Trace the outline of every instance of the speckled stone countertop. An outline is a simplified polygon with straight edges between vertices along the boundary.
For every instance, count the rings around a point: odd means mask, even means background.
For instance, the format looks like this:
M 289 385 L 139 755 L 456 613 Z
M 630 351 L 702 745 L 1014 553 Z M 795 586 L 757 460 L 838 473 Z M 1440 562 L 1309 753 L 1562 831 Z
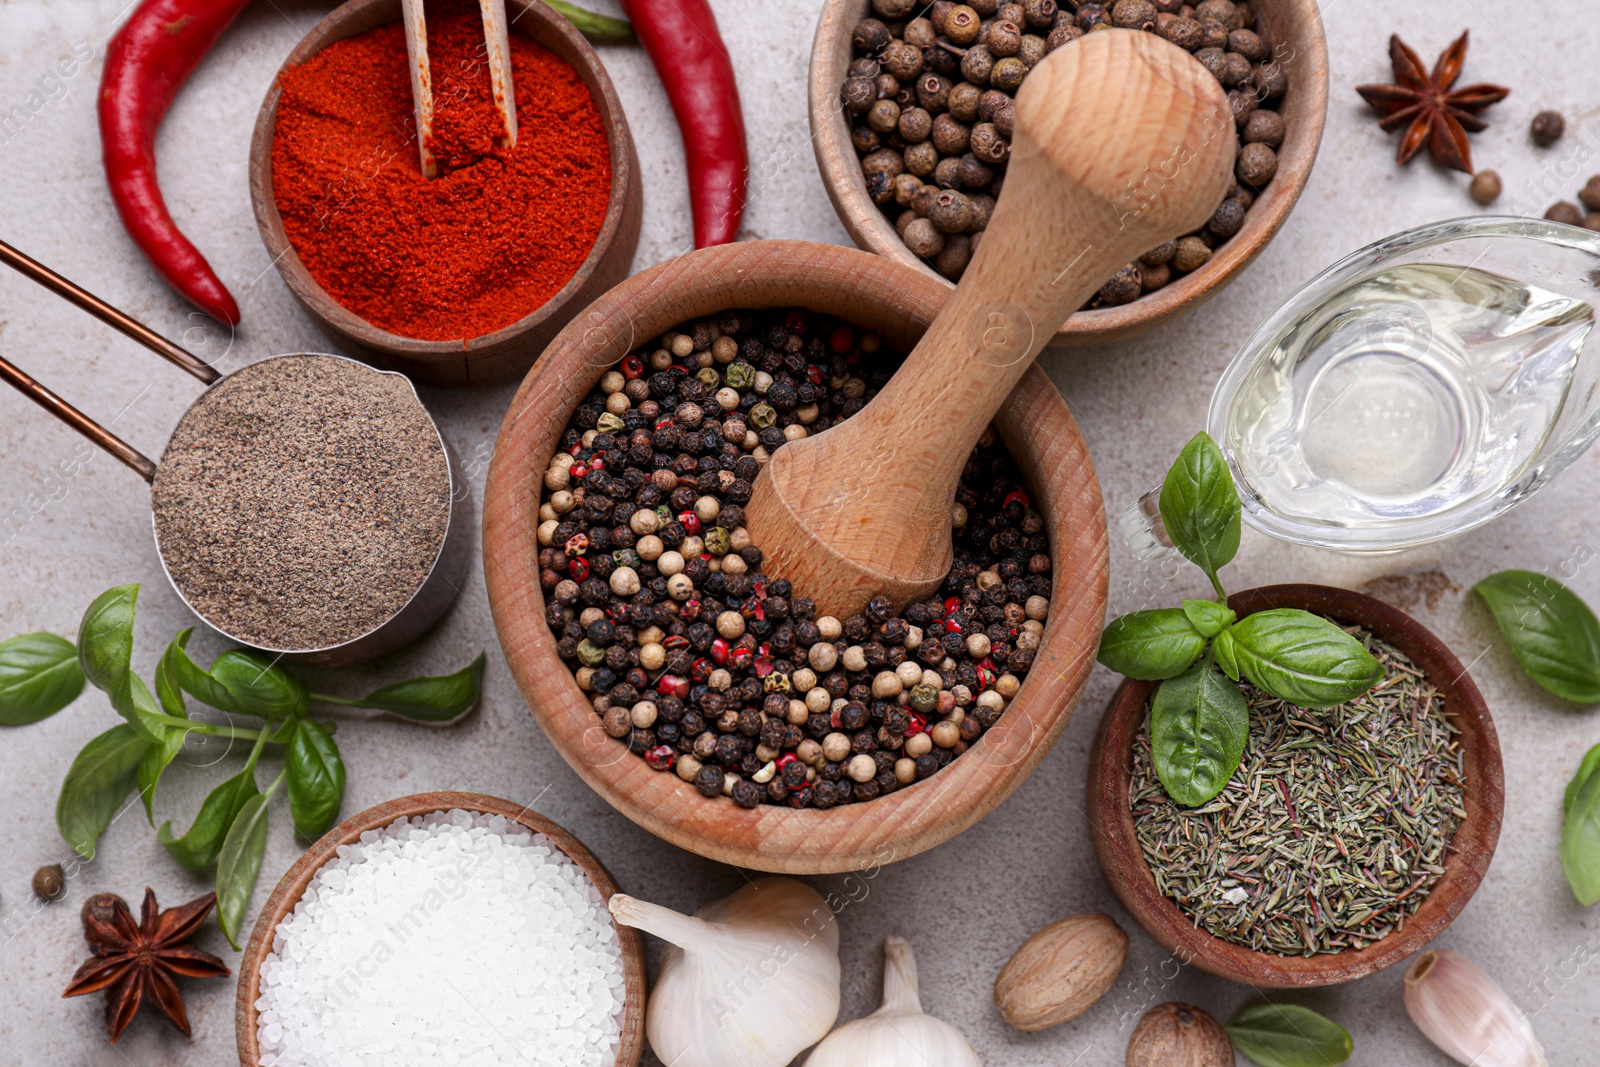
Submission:
M 1429 60 L 1467 26 L 1474 32 L 1465 81 L 1494 80 L 1515 90 L 1474 141 L 1474 157 L 1506 178 L 1505 208 L 1538 213 L 1600 169 L 1600 113 L 1593 62 L 1600 30 L 1583 0 L 1553 0 L 1514 20 L 1487 4 L 1324 0 L 1333 76 L 1321 161 L 1287 226 L 1251 269 L 1195 314 L 1128 343 L 1043 357 L 1088 438 L 1112 517 L 1157 483 L 1180 446 L 1202 423 L 1212 384 L 1253 325 L 1316 271 L 1363 244 L 1411 225 L 1475 212 L 1463 178 L 1419 161 L 1404 171 L 1352 86 L 1387 79 L 1386 36 L 1397 30 Z M 1227 1019 L 1253 992 L 1174 965 L 1120 910 L 1098 874 L 1082 809 L 1087 750 L 1116 678 L 1098 667 L 1069 730 L 1033 777 L 979 827 L 935 850 L 869 873 L 814 880 L 842 901 L 847 1020 L 877 1005 L 883 936 L 905 934 L 917 949 L 925 1008 L 957 1025 L 992 1067 L 1120 1065 L 1129 1030 L 1146 1005 L 1177 998 Z M 175 215 L 240 299 L 245 324 L 233 337 L 191 312 L 160 284 L 120 228 L 101 177 L 94 109 L 103 46 L 127 9 L 122 0 L 11 0 L 0 7 L 0 131 L 8 177 L 0 188 L 0 235 L 227 370 L 273 353 L 330 347 L 294 305 L 257 238 L 247 192 L 246 151 L 257 108 L 280 61 L 331 3 L 257 0 L 183 90 L 158 140 L 162 185 Z M 1563 704 L 1521 677 L 1470 584 L 1506 566 L 1549 571 L 1600 605 L 1599 451 L 1590 453 L 1530 504 L 1475 533 L 1438 547 L 1392 557 L 1352 558 L 1272 542 L 1247 530 L 1233 584 L 1309 581 L 1369 588 L 1431 626 L 1469 666 L 1495 713 L 1505 757 L 1508 801 L 1498 855 L 1479 893 L 1441 942 L 1472 956 L 1528 1010 L 1554 1064 L 1592 1063 L 1600 1017 L 1600 915 L 1573 902 L 1557 860 L 1562 788 L 1586 749 L 1600 740 L 1600 713 Z M 193 1042 L 146 1014 L 114 1048 L 100 1036 L 99 1000 L 57 997 L 84 953 L 76 910 L 89 893 L 113 889 L 134 900 L 147 883 L 170 905 L 207 890 L 170 861 L 135 805 L 109 831 L 60 904 L 39 910 L 27 886 L 36 867 L 69 856 L 53 825 L 54 798 L 74 753 L 112 722 L 104 696 L 93 692 L 48 722 L 0 732 L 0 1063 L 44 1066 L 229 1064 L 234 1058 L 232 981 L 187 984 Z M 446 621 L 406 655 L 325 681 L 345 693 L 410 673 L 442 673 L 489 649 L 486 695 L 479 712 L 447 732 L 361 722 L 338 735 L 350 773 L 345 813 L 412 791 L 461 788 L 526 801 L 582 838 L 629 892 L 688 911 L 734 889 L 746 875 L 659 843 L 601 802 L 551 749 L 529 715 L 499 654 L 476 558 L 467 591 Z M 142 582 L 135 665 L 148 673 L 166 639 L 194 621 L 163 578 L 150 533 L 148 488 L 104 454 L 88 455 L 70 432 L 13 392 L 0 389 L 0 630 L 73 632 L 84 606 L 107 585 Z M 743 236 L 847 242 L 820 184 L 809 143 L 803 78 L 820 0 L 786 4 L 715 1 L 750 123 L 752 194 Z M 0 351 L 153 456 L 198 389 L 192 379 L 16 275 L 0 271 Z M 1025 937 L 1066 913 L 1108 911 L 1131 932 L 1130 959 L 1111 995 L 1080 1019 L 1038 1035 L 1013 1032 L 994 1011 L 990 984 Z M 645 220 L 636 269 L 686 250 L 691 238 L 681 142 L 652 70 L 639 51 L 603 50 L 634 131 L 645 176 Z M 1354 1065 L 1436 1067 L 1448 1062 L 1413 1030 L 1401 1007 L 1401 967 L 1350 985 L 1292 997 L 1341 1021 L 1355 1036 Z M 423 392 L 479 494 L 510 386 Z M 1199 572 L 1140 565 L 1112 538 L 1112 613 L 1203 592 Z M 155 814 L 184 826 L 218 774 L 196 769 L 164 784 Z M 271 831 L 256 907 L 300 851 L 283 819 Z M 1526 126 L 1546 106 L 1566 112 L 1569 135 L 1550 151 L 1532 148 Z M 204 662 L 224 646 L 203 632 L 192 644 Z M 201 943 L 238 963 L 213 927 Z

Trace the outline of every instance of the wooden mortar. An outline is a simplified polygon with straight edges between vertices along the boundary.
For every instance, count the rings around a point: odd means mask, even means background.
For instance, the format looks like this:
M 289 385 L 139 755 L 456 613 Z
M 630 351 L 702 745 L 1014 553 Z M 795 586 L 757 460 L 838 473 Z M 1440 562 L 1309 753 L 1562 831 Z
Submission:
M 994 418 L 1045 522 L 1053 565 L 1050 613 L 1034 664 L 1001 718 L 967 752 L 930 778 L 868 802 L 823 811 L 764 805 L 746 811 L 723 798 L 708 799 L 670 772 L 658 772 L 605 733 L 587 695 L 579 689 L 546 622 L 536 534 L 543 475 L 575 408 L 617 361 L 684 322 L 732 308 L 806 307 L 879 333 L 891 349 L 908 351 L 941 308 L 946 290 L 931 279 L 877 256 L 838 246 L 785 241 L 736 243 L 692 252 L 635 275 L 596 302 L 557 338 L 519 389 L 502 424 L 484 495 L 484 578 L 502 648 L 519 688 L 553 746 L 601 797 L 641 827 L 679 847 L 725 863 L 770 872 L 813 874 L 860 870 L 916 855 L 966 829 L 1000 804 L 1035 769 L 1065 727 L 1089 677 L 1104 620 L 1108 570 L 1107 533 L 1101 496 L 1085 442 L 1060 394 L 1041 370 L 1031 368 Z

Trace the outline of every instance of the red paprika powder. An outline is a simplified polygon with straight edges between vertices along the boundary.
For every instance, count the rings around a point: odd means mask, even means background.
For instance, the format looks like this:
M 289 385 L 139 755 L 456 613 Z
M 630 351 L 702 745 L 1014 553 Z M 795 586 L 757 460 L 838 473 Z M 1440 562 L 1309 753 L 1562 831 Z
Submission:
M 511 61 L 519 122 L 518 143 L 508 150 L 495 143 L 500 121 L 492 101 L 479 5 L 473 0 L 430 0 L 426 11 L 435 107 L 433 145 L 440 173 L 434 180 L 423 179 L 418 158 L 403 27 L 397 22 L 335 43 L 282 76 L 272 157 L 274 196 L 288 237 L 311 276 L 338 302 L 379 328 L 414 339 L 451 340 L 477 337 L 509 325 L 540 307 L 571 279 L 591 251 L 606 216 L 612 177 L 609 145 L 599 110 L 576 69 L 518 32 L 511 33 Z

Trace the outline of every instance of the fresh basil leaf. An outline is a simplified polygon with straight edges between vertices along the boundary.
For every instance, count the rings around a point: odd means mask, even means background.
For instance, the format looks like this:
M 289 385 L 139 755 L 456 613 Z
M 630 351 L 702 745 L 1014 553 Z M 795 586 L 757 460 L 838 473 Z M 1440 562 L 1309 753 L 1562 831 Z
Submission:
M 303 711 L 307 705 L 307 690 L 303 683 L 289 674 L 269 654 L 245 649 L 233 649 L 223 653 L 214 660 L 208 673 L 228 691 L 242 713 L 270 720 L 284 719 Z
M 1600 776 L 1590 768 L 1590 773 L 1579 782 L 1577 792 L 1571 795 L 1564 823 L 1560 847 L 1562 864 L 1572 890 L 1580 903 L 1590 907 L 1600 901 Z
M 1383 678 L 1383 667 L 1356 639 L 1326 619 L 1298 609 L 1272 609 L 1247 616 L 1228 629 L 1233 645 L 1231 651 L 1244 678 L 1279 699 L 1307 708 L 1330 707 L 1358 697 Z
M 131 584 L 112 588 L 101 594 L 86 611 L 80 623 L 77 646 L 81 667 L 89 682 L 113 696 L 131 669 L 134 618 L 139 585 Z
M 1137 680 L 1160 680 L 1174 677 L 1188 669 L 1205 649 L 1205 640 L 1182 610 L 1176 609 L 1139 610 L 1119 617 L 1106 627 L 1101 639 L 1098 655 L 1099 662 L 1118 673 Z
M 1179 804 L 1190 807 L 1201 805 L 1221 792 L 1240 763 L 1248 736 L 1248 706 L 1238 687 L 1208 663 L 1201 663 L 1179 676 L 1161 683 L 1152 701 L 1151 728 L 1154 767 L 1169 796 Z
M 1168 537 L 1183 555 L 1202 568 L 1215 585 L 1219 585 L 1216 572 L 1234 558 L 1239 548 L 1241 533 L 1241 505 L 1228 465 L 1220 449 L 1203 430 L 1187 444 L 1166 476 L 1159 498 L 1159 509 Z
M 1183 599 L 1181 603 L 1181 609 L 1195 629 L 1204 637 L 1208 639 L 1215 637 L 1237 620 L 1237 614 L 1224 604 L 1216 601 L 1199 599 Z
M 191 627 L 183 631 L 170 643 L 157 665 L 154 678 L 154 691 L 159 705 L 166 714 L 176 717 L 187 718 L 188 714 L 179 677 L 179 658 L 187 662 L 184 647 L 192 631 Z
M 147 815 L 147 821 L 153 826 L 153 804 L 159 781 L 165 770 L 183 747 L 187 737 L 187 731 L 163 726 L 160 739 L 149 746 L 138 767 L 136 783 Z
M 1564 795 L 1564 811 L 1570 813 L 1579 791 L 1584 783 L 1600 766 L 1600 745 L 1596 745 L 1588 751 L 1578 770 L 1567 786 Z
M 1241 674 L 1238 662 L 1238 648 L 1230 631 L 1225 630 L 1216 636 L 1212 642 L 1212 650 L 1218 665 L 1233 682 L 1241 681 Z
M 447 676 L 417 678 L 387 685 L 356 701 L 348 702 L 349 706 L 378 709 L 415 721 L 433 723 L 449 721 L 462 715 L 479 701 L 487 654 L 481 654 L 468 667 Z
M 1533 680 L 1554 694 L 1579 703 L 1600 703 L 1600 620 L 1578 596 L 1555 579 L 1527 570 L 1507 570 L 1488 576 L 1473 587 L 1484 598 L 1518 661 Z
M 86 682 L 75 644 L 53 633 L 30 633 L 0 642 L 0 725 L 19 725 L 40 721 L 72 703 L 80 694 Z
M 209 793 L 189 830 L 181 837 L 174 837 L 171 822 L 165 822 L 158 831 L 158 839 L 179 864 L 190 870 L 203 870 L 217 859 L 227 834 L 246 802 L 259 795 L 252 765 L 217 786 Z
M 1348 1061 L 1353 1051 L 1353 1040 L 1344 1028 L 1316 1012 L 1300 1005 L 1266 1003 L 1244 1008 L 1227 1024 L 1226 1029 L 1235 1047 L 1262 1067 L 1335 1067 Z
M 240 948 L 240 934 L 259 874 L 263 859 L 268 828 L 269 796 L 258 793 L 245 800 L 227 832 L 217 859 L 216 888 L 218 924 L 236 951 Z
M 288 796 L 296 832 L 304 838 L 314 840 L 327 831 L 337 819 L 346 785 L 346 772 L 336 744 L 331 736 L 314 721 L 300 719 L 285 751 Z
M 135 787 L 138 768 L 150 744 L 127 724 L 118 724 L 89 742 L 76 757 L 64 780 L 56 808 L 57 824 L 63 839 L 80 855 L 93 860 L 98 838 L 117 814 L 129 792 Z
M 272 720 L 288 719 L 307 706 L 307 691 L 304 684 L 290 675 L 265 653 L 243 649 L 233 649 L 219 655 L 208 670 L 199 667 L 187 654 L 186 647 L 189 631 L 184 631 L 169 646 L 162 662 L 170 662 L 173 677 L 181 688 L 205 704 L 233 714 L 242 714 Z

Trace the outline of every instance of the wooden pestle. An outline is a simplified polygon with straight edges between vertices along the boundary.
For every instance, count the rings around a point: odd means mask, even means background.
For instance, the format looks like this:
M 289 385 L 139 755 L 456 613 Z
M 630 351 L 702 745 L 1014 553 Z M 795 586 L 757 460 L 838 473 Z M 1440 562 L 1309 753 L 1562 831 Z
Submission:
M 789 579 L 826 614 L 847 617 L 880 593 L 897 607 L 935 592 L 952 563 L 951 508 L 960 472 L 979 437 L 1043 346 L 1110 276 L 1144 252 L 1204 224 L 1230 189 L 1236 149 L 1235 125 L 1222 86 L 1188 53 L 1152 34 L 1115 29 L 1095 32 L 1059 48 L 1034 67 L 1016 98 L 1012 145 L 1003 194 L 964 277 L 899 371 L 859 414 L 821 434 L 777 449 L 757 480 L 745 514 L 752 540 L 765 551 L 764 571 Z

